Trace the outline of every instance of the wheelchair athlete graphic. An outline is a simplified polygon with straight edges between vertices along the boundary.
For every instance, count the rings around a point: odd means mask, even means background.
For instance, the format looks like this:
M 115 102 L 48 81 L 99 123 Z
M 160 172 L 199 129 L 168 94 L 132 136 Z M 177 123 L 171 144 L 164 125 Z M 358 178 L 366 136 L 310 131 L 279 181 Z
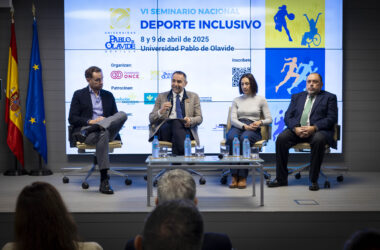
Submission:
M 310 47 L 310 44 L 313 43 L 315 47 L 316 46 L 319 46 L 321 42 L 321 37 L 319 33 L 318 34 L 318 30 L 316 27 L 319 17 L 322 13 L 319 13 L 317 16 L 316 20 L 308 18 L 307 14 L 304 14 L 309 24 L 310 31 L 304 33 L 303 37 L 302 38 L 301 45 Z

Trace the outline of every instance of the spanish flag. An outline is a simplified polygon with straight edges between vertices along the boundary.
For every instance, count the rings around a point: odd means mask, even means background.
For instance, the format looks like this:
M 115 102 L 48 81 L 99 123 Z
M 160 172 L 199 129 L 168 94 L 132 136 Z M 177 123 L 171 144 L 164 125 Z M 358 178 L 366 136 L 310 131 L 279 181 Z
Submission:
M 12 17 L 11 30 L 11 37 L 9 49 L 9 54 L 8 67 L 7 78 L 6 101 L 6 105 L 5 120 L 8 126 L 7 135 L 7 143 L 10 149 L 17 158 L 23 167 L 24 165 L 23 138 L 23 133 L 22 118 L 20 102 L 20 95 L 18 83 L 18 67 L 17 50 L 15 32 L 15 27 L 14 20 Z

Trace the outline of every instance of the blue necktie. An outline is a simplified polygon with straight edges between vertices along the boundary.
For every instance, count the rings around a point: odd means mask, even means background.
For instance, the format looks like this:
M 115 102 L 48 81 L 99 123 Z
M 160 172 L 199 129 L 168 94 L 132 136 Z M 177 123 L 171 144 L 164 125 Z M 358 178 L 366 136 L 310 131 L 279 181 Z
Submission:
M 177 93 L 176 98 L 176 115 L 178 119 L 182 119 L 183 118 L 181 106 L 179 93 L 178 95 Z

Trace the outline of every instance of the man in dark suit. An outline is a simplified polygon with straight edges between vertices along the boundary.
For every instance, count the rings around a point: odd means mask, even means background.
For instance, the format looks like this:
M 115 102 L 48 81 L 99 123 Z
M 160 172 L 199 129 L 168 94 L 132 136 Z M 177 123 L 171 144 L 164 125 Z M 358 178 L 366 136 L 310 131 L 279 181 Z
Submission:
M 92 145 L 96 145 L 96 155 L 101 177 L 101 181 L 99 191 L 105 194 L 114 194 L 109 182 L 109 177 L 107 173 L 109 166 L 109 153 L 108 143 L 113 140 L 118 136 L 119 137 L 118 133 L 127 119 L 126 113 L 122 112 L 118 112 L 114 96 L 109 91 L 103 90 L 103 77 L 101 69 L 93 65 L 85 71 L 85 77 L 89 85 L 82 89 L 75 91 L 71 103 L 69 115 L 69 122 L 74 128 L 74 135 L 77 141 Z
M 285 123 L 288 127 L 278 137 L 276 141 L 276 179 L 268 183 L 268 187 L 273 187 L 286 186 L 288 183 L 288 171 L 287 166 L 289 153 L 289 149 L 296 144 L 302 142 L 308 142 L 311 146 L 311 157 L 309 177 L 310 183 L 309 190 L 314 191 L 319 190 L 318 181 L 319 174 L 324 155 L 326 143 L 331 147 L 336 148 L 336 143 L 333 139 L 334 133 L 334 126 L 337 122 L 338 117 L 337 96 L 322 89 L 323 83 L 321 75 L 317 73 L 311 73 L 307 79 L 306 91 L 292 95 L 291 102 L 285 115 Z
M 197 131 L 198 125 L 202 123 L 202 116 L 199 97 L 196 93 L 184 90 L 187 84 L 186 74 L 181 71 L 177 71 L 172 74 L 171 84 L 172 90 L 162 93 L 160 93 L 156 99 L 154 107 L 151 113 L 149 115 L 150 127 L 149 141 L 153 140 L 154 135 L 158 135 L 158 139 L 160 140 L 172 142 L 172 152 L 176 155 L 184 155 L 184 142 L 186 134 L 190 134 L 191 138 L 195 140 L 199 146 L 199 139 Z
M 158 181 L 157 193 L 157 197 L 155 201 L 156 205 L 158 206 L 163 203 L 174 200 L 188 200 L 197 205 L 199 200 L 196 197 L 196 184 L 191 174 L 183 169 L 175 169 L 166 172 Z M 228 235 L 221 233 L 207 232 L 203 234 L 202 250 L 232 250 L 232 244 Z M 138 237 L 134 240 L 129 240 L 125 246 L 125 250 L 135 250 L 136 241 Z
M 142 235 L 137 235 L 135 239 L 135 248 L 138 250 L 170 250 L 201 250 L 203 231 L 203 218 L 193 202 L 186 200 L 171 200 L 160 204 L 150 213 L 146 219 Z

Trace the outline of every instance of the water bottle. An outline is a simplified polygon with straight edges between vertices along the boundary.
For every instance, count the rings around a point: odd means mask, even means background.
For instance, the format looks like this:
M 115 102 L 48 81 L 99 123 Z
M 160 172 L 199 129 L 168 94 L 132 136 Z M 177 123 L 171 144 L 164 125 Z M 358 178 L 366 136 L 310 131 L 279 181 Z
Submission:
M 152 157 L 155 158 L 159 158 L 159 144 L 158 137 L 156 136 L 154 136 L 154 138 L 152 142 Z
M 233 156 L 237 157 L 240 156 L 240 142 L 237 136 L 238 135 L 236 135 L 233 140 Z
M 250 143 L 247 136 L 245 136 L 243 142 L 243 157 L 246 158 L 250 158 Z
M 191 155 L 191 144 L 190 135 L 188 134 L 186 134 L 186 137 L 184 141 L 184 156 L 186 157 L 190 157 Z

